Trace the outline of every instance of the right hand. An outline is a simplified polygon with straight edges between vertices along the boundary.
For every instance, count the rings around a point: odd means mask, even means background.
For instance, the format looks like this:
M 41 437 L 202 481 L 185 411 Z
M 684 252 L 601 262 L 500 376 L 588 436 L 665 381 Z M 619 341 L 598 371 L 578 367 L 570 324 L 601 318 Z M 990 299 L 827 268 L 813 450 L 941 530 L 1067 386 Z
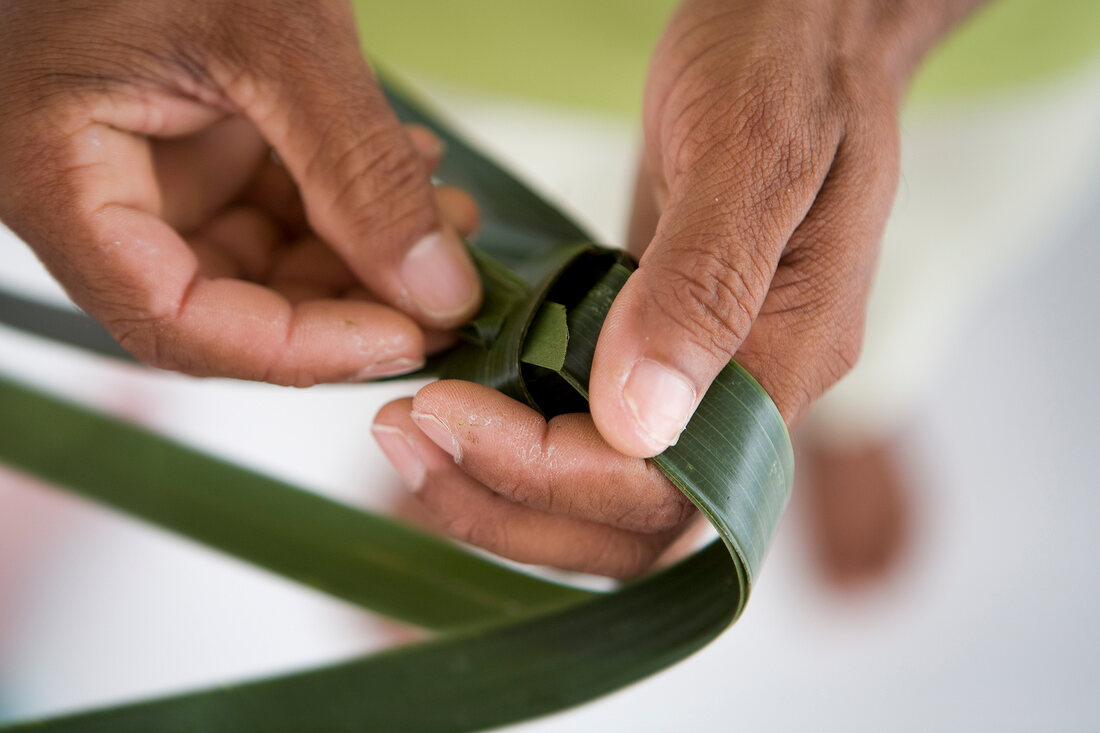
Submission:
M 0 10 L 0 219 L 28 243 L 77 304 L 99 321 L 135 356 L 155 366 L 203 376 L 225 376 L 304 386 L 318 382 L 363 379 L 410 371 L 422 364 L 427 350 L 447 342 L 444 333 L 475 314 L 481 298 L 478 276 L 458 236 L 476 227 L 476 205 L 455 188 L 433 192 L 428 173 L 443 147 L 427 130 L 402 128 L 360 53 L 354 16 L 347 1 L 321 0 L 305 3 L 264 0 L 92 0 L 78 4 L 12 0 Z

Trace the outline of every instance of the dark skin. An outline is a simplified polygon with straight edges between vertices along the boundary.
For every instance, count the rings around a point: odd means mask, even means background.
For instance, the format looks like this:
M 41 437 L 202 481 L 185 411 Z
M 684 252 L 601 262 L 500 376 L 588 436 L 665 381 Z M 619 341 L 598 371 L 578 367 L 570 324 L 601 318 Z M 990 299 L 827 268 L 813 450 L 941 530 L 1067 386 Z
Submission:
M 471 200 L 452 191 L 435 194 L 429 180 L 431 159 L 443 150 L 425 130 L 409 131 L 397 123 L 359 49 L 353 15 L 347 3 L 104 0 L 62 4 L 31 1 L 0 5 L 0 45 L 26 53 L 5 55 L 0 63 L 0 94 L 5 101 L 0 120 L 0 217 L 32 247 L 77 304 L 102 323 L 135 356 L 156 366 L 202 376 L 226 376 L 296 385 L 369 378 L 417 369 L 428 350 L 445 340 L 437 331 L 455 327 L 478 310 L 480 283 L 454 229 L 477 221 Z
M 72 297 L 140 358 L 167 369 L 302 385 L 411 371 L 478 307 L 481 292 L 455 235 L 476 227 L 476 208 L 458 191 L 432 191 L 427 175 L 439 147 L 426 133 L 399 126 L 359 52 L 352 13 L 345 2 L 87 1 L 76 8 L 26 0 L 0 5 L 0 48 L 28 49 L 0 59 L 0 217 L 31 245 Z M 716 374 L 733 355 L 762 383 L 790 425 L 857 360 L 872 268 L 897 181 L 897 112 L 909 77 L 925 51 L 980 0 L 770 0 L 686 0 L 672 18 L 654 54 L 644 108 L 645 145 L 631 245 L 641 265 L 617 298 L 601 333 L 592 372 L 591 415 L 565 415 L 547 423 L 529 408 L 476 384 L 442 381 L 381 409 L 374 427 L 381 446 L 417 495 L 453 535 L 515 559 L 623 577 L 642 571 L 692 523 L 693 511 L 675 489 L 645 461 L 674 442 Z

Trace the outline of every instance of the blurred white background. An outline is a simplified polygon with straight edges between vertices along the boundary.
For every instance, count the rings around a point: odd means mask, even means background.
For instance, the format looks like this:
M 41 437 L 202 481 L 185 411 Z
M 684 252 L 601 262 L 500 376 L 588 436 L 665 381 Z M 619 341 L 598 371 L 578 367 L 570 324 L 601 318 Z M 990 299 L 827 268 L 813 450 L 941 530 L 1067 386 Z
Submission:
M 929 304 L 936 363 L 921 362 L 930 386 L 905 422 L 911 468 L 921 478 L 911 546 L 893 577 L 855 594 L 838 595 L 816 579 L 797 511 L 788 514 L 745 616 L 716 643 L 665 673 L 583 708 L 515 728 L 532 732 L 713 730 L 721 719 L 748 730 L 1096 730 L 1100 725 L 1100 635 L 1093 628 L 1100 608 L 1098 452 L 1100 397 L 1095 365 L 1100 362 L 1100 168 L 1086 155 L 1054 218 L 1017 257 L 990 255 L 989 270 L 1002 272 L 977 303 L 964 299 L 944 313 Z M 0 471 L 0 719 L 45 714 L 290 670 L 344 658 L 385 643 L 387 628 L 357 610 L 12 474 Z M 398 481 L 369 436 L 370 419 L 383 402 L 414 389 L 411 385 L 321 387 L 300 391 L 218 380 L 203 381 L 115 365 L 0 328 L 0 372 L 134 419 L 186 442 L 352 503 L 385 508 L 400 491 Z M 613 242 L 624 220 L 636 136 L 604 120 L 453 99 L 448 106 L 506 157 Z M 47 298 L 64 297 L 21 243 L 5 231 L 0 236 L 0 284 Z M 998 166 L 1022 182 L 1041 173 L 1002 160 Z M 947 196 L 981 198 L 946 177 Z M 902 183 L 902 201 L 918 197 L 915 178 Z M 1030 158 L 1041 161 L 1045 142 L 1036 138 Z

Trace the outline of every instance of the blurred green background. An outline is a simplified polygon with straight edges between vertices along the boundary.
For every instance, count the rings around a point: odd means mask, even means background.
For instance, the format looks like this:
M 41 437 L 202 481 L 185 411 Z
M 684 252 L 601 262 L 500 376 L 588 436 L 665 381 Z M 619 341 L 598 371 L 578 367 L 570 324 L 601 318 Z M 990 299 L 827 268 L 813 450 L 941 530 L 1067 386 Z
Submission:
M 635 115 L 640 108 L 643 82 L 650 52 L 675 4 L 674 0 L 555 0 L 551 2 L 519 2 L 511 0 L 355 0 L 366 50 L 375 58 L 438 81 L 504 96 L 533 99 L 618 115 Z M 915 83 L 913 101 L 925 102 L 1037 82 L 1071 68 L 1100 50 L 1100 2 L 1096 0 L 1000 0 L 990 3 L 933 53 Z

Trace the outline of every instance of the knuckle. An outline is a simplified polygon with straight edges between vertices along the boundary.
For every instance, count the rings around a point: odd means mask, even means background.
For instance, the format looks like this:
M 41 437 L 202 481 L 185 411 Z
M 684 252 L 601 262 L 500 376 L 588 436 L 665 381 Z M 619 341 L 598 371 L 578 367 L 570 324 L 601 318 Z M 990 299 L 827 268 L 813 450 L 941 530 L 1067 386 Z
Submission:
M 472 542 L 472 538 L 477 532 L 477 525 L 478 521 L 476 517 L 469 514 L 461 513 L 448 516 L 443 520 L 443 529 L 449 535 L 461 541 Z
M 552 477 L 545 485 L 535 486 L 528 482 L 516 479 L 504 478 L 494 489 L 507 499 L 540 511 L 549 512 L 561 512 L 568 513 L 571 507 L 567 504 L 563 507 L 558 485 Z
M 92 307 L 88 309 L 104 326 L 120 345 L 141 362 L 159 369 L 186 371 L 185 367 L 196 367 L 203 357 L 200 350 L 179 349 L 181 338 L 179 316 L 183 308 L 183 301 L 163 293 L 149 292 L 134 282 L 124 272 L 100 271 L 93 286 L 87 285 L 82 300 Z M 187 365 L 180 357 L 187 353 Z
M 335 186 L 326 195 L 326 211 L 346 222 L 353 231 L 366 232 L 372 237 L 420 232 L 428 228 L 434 218 L 428 187 L 427 171 L 415 150 L 390 129 L 381 129 L 365 137 L 348 130 L 333 130 L 321 140 L 320 148 L 313 158 L 306 175 L 309 180 L 330 180 Z M 349 140 L 333 153 L 336 139 Z
M 859 361 L 863 346 L 863 330 L 862 319 L 842 329 L 831 337 L 824 340 L 825 354 L 823 361 L 826 367 L 826 378 L 828 383 L 822 385 L 822 390 L 827 388 L 853 370 Z
M 753 355 L 757 362 L 755 376 L 763 383 L 768 385 L 768 391 L 789 426 L 822 391 L 814 386 L 813 379 L 803 372 L 805 364 L 792 364 L 786 359 L 774 354 L 758 353 Z
M 861 319 L 822 338 L 821 365 L 821 383 L 818 387 L 816 397 L 832 386 L 855 368 L 864 347 L 864 330 Z
M 828 170 L 842 129 L 842 115 L 817 99 L 815 91 L 788 62 L 765 57 L 748 64 L 742 73 L 730 76 L 717 86 L 712 82 L 699 84 L 695 96 L 686 103 L 670 105 L 672 115 L 662 139 L 666 168 L 675 187 L 683 191 L 686 186 L 710 188 L 706 201 L 713 201 L 738 227 L 761 230 L 747 232 L 759 240 L 777 240 L 790 235 L 788 224 L 816 194 Z
M 731 262 L 723 244 L 717 244 L 714 248 L 701 250 L 694 257 L 678 257 L 668 270 L 666 277 L 667 287 L 665 297 L 656 297 L 654 302 L 657 308 L 699 346 L 715 356 L 730 357 L 747 335 L 756 312 L 756 305 L 767 284 L 760 267 L 748 273 Z
M 107 323 L 108 331 L 123 348 L 141 362 L 154 368 L 168 370 L 176 369 L 177 365 L 166 343 L 166 319 L 158 317 L 145 317 L 141 318 L 121 318 L 113 319 Z
M 665 481 L 660 495 L 647 497 L 642 501 L 623 495 L 609 497 L 603 516 L 614 517 L 613 525 L 630 531 L 649 535 L 669 530 L 678 526 L 694 512 L 694 506 L 683 493 Z M 624 499 L 627 503 L 624 509 Z
M 546 470 L 546 480 L 536 485 L 526 476 L 518 472 L 514 473 L 510 471 L 494 477 L 491 489 L 497 495 L 507 500 L 541 511 L 557 511 L 562 508 L 556 505 L 560 502 L 558 494 L 558 482 L 551 472 Z
M 619 542 L 608 545 L 604 553 L 606 564 L 600 573 L 623 581 L 640 575 L 652 566 L 660 552 L 660 546 L 647 537 L 641 536 L 633 536 Z
M 694 507 L 686 497 L 677 490 L 673 489 L 674 495 L 670 495 L 667 499 L 650 508 L 645 517 L 643 532 L 656 533 L 672 529 L 678 526 L 693 513 Z
M 501 541 L 499 529 L 501 525 L 495 522 L 487 521 L 474 512 L 460 512 L 446 518 L 444 522 L 444 530 L 455 539 L 506 555 L 506 544 Z
M 822 282 L 820 278 L 792 283 L 791 287 L 796 291 L 790 298 L 807 324 L 796 330 L 803 332 L 799 339 L 808 353 L 814 354 L 821 375 L 819 391 L 823 391 L 851 371 L 858 362 L 863 349 L 865 304 L 859 295 L 845 292 Z
M 852 370 L 858 362 L 863 342 L 862 322 L 855 320 L 839 328 L 817 326 L 802 331 L 794 330 L 791 335 L 801 346 L 799 351 L 792 355 L 789 351 L 770 353 L 754 351 L 752 357 L 761 373 L 760 378 L 770 386 L 769 392 L 789 424 L 828 389 Z
M 813 119 L 820 121 L 821 112 L 815 113 L 816 106 L 805 98 L 804 85 L 794 75 L 788 63 L 765 57 L 748 64 L 742 73 L 734 76 L 725 75 L 719 85 L 707 79 L 694 85 L 695 94 L 683 103 L 671 105 L 665 138 L 670 144 L 666 149 L 672 152 L 671 169 L 678 172 L 689 171 L 716 161 L 751 160 L 756 171 L 763 175 L 777 175 L 776 188 L 782 188 L 807 176 L 816 167 L 812 164 L 819 152 Z
M 275 358 L 265 367 L 255 380 L 275 385 L 303 389 L 314 386 L 320 381 L 317 375 L 298 365 L 288 365 L 281 359 Z
M 733 112 L 733 128 L 744 139 L 763 149 L 783 150 L 793 153 L 801 150 L 801 144 L 806 138 L 803 133 L 807 127 L 804 101 L 798 91 L 799 85 L 792 77 L 786 65 L 778 63 L 768 57 L 759 61 L 749 67 L 746 78 L 742 81 L 743 91 Z

